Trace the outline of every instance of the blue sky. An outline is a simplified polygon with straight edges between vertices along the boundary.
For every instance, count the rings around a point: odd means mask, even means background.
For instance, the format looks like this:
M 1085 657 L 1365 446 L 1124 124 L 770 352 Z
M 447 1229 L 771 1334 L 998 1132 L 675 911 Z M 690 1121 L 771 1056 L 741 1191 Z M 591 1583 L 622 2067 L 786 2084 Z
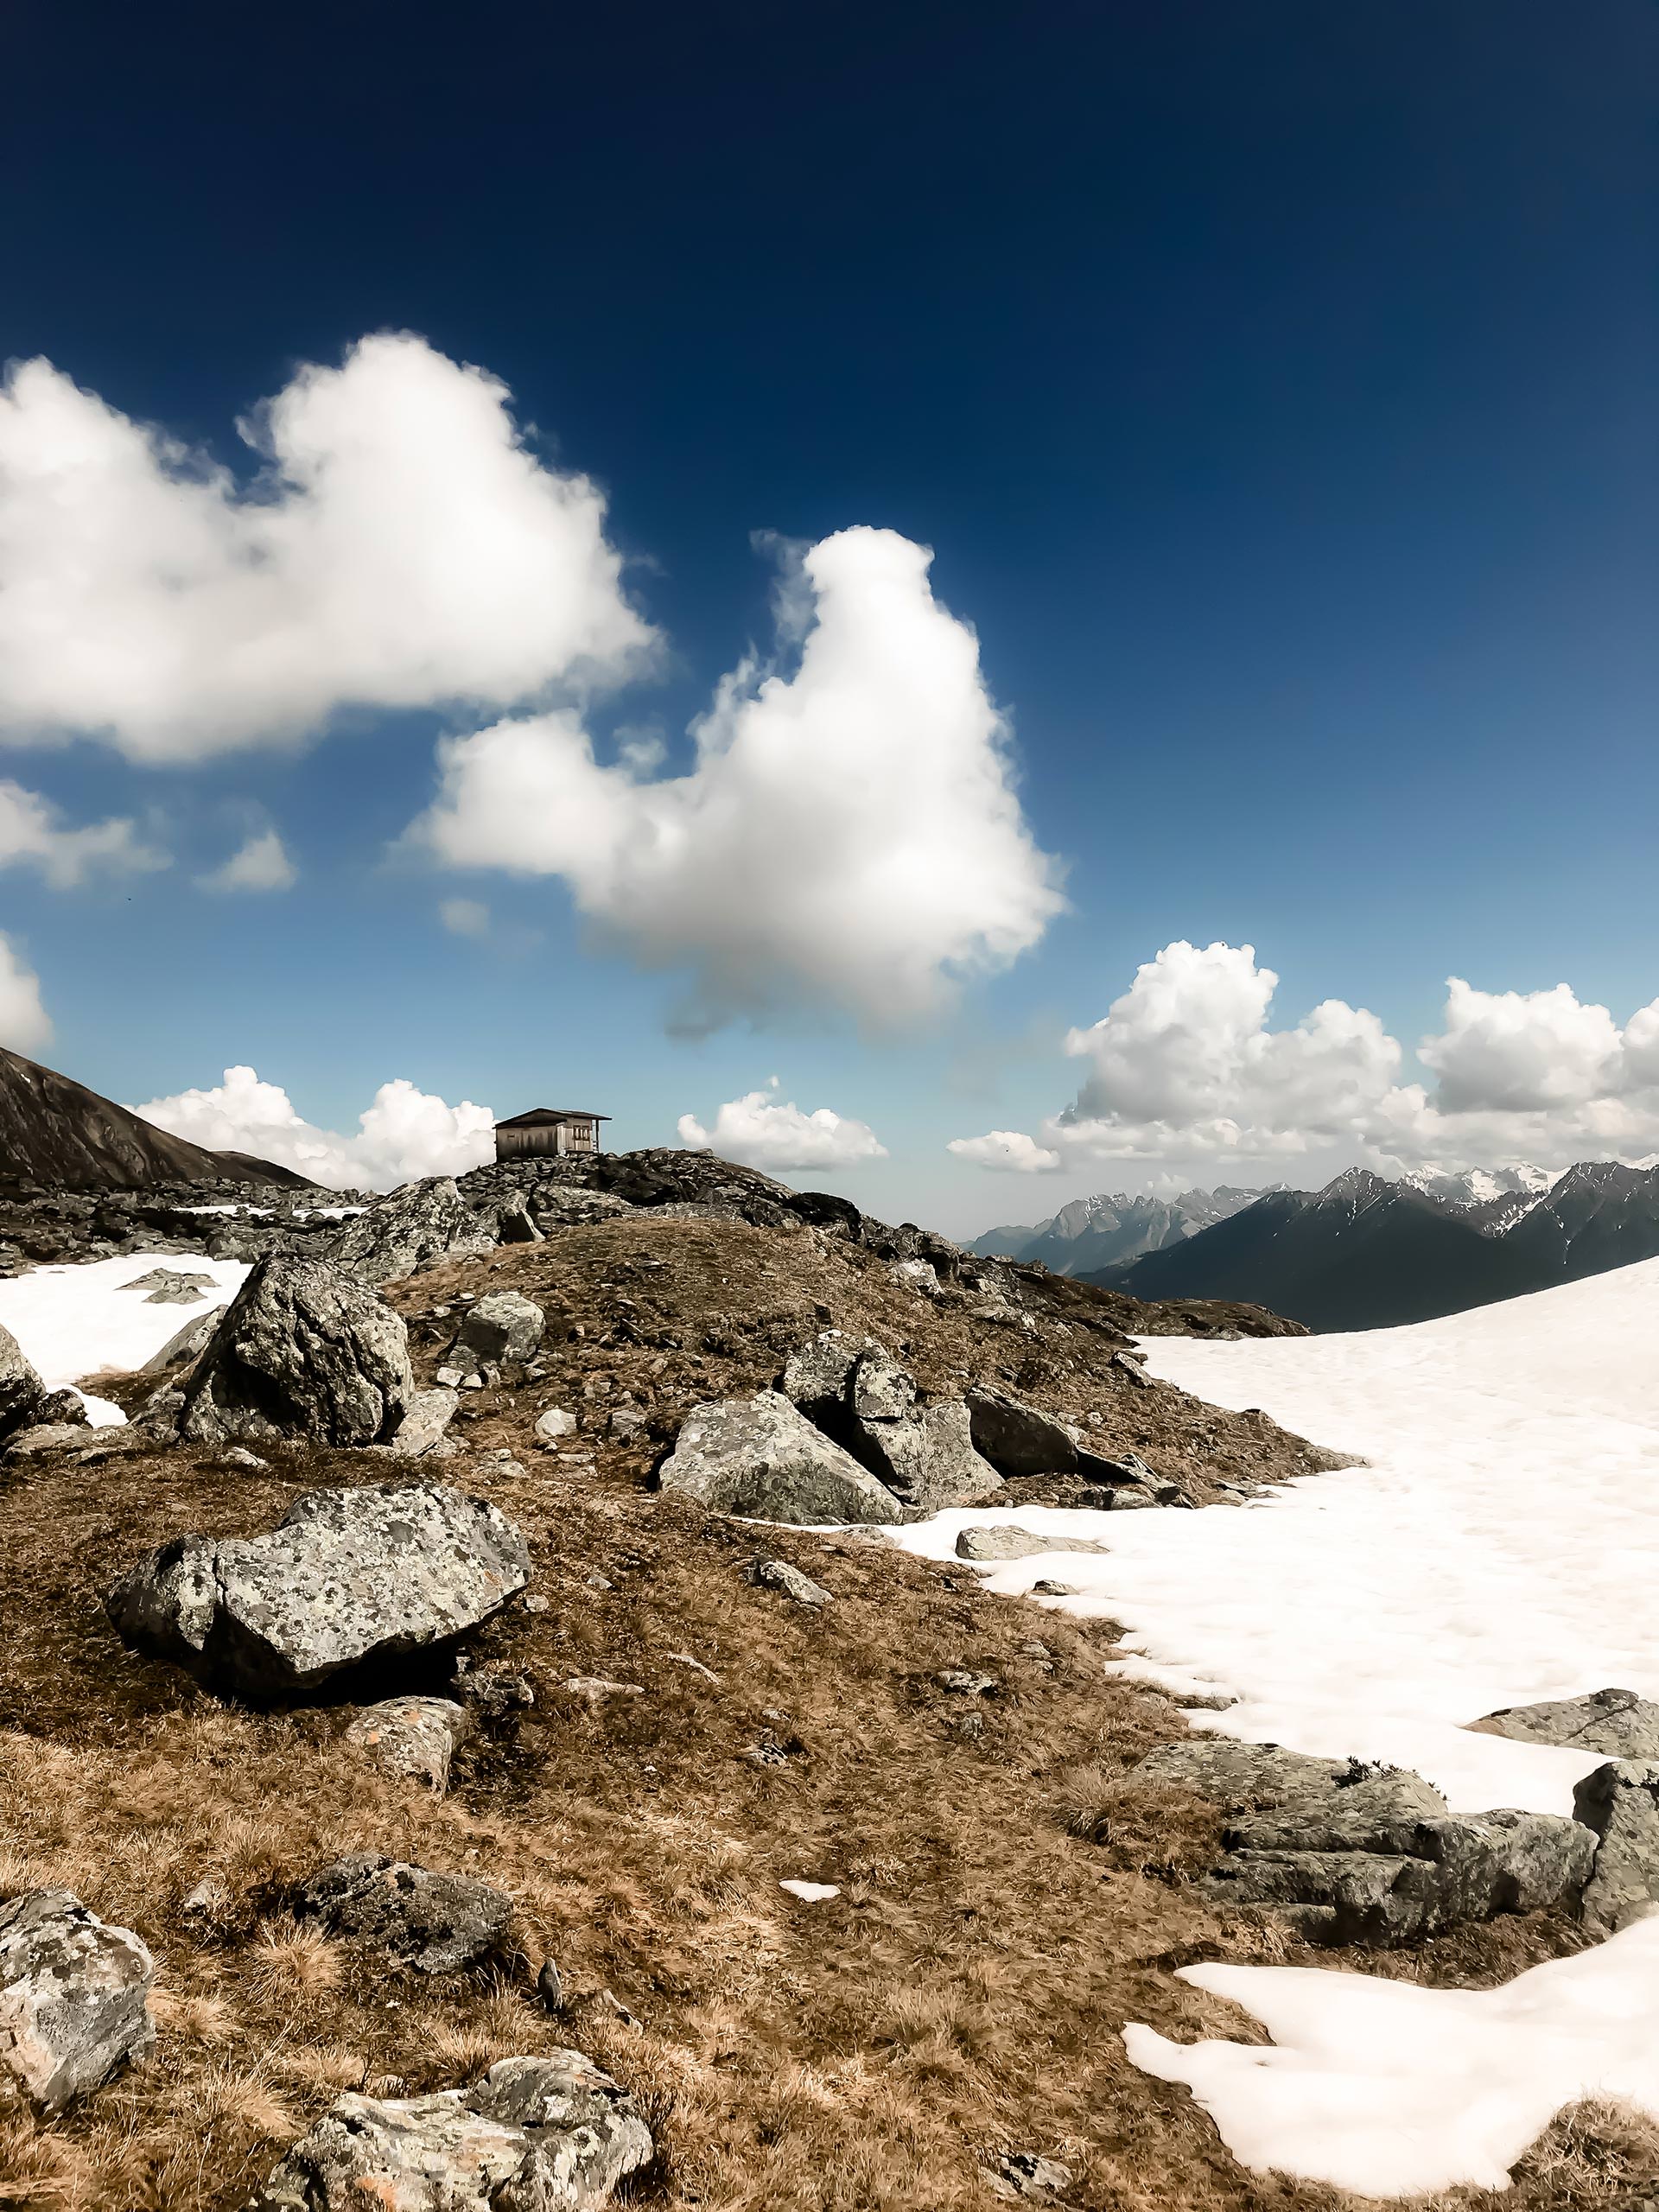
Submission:
M 1572 11 L 1527 0 L 1349 10 L 1313 4 L 766 10 L 291 10 L 280 33 L 205 9 L 75 14 L 24 2 L 15 15 L 0 275 L 0 353 L 47 361 L 108 407 L 251 474 L 238 419 L 372 332 L 405 332 L 498 379 L 543 464 L 595 480 L 624 597 L 658 639 L 650 668 L 581 698 L 600 761 L 622 734 L 658 735 L 670 776 L 692 765 L 687 730 L 751 647 L 791 670 L 799 639 L 775 639 L 771 595 L 800 550 L 861 525 L 932 548 L 935 601 L 972 628 L 1025 837 L 1063 871 L 1067 909 L 926 1007 L 773 984 L 708 1035 L 668 1033 L 683 991 L 671 914 L 575 913 L 568 873 L 447 867 L 398 842 L 437 793 L 435 742 L 569 699 L 569 678 L 489 702 L 323 702 L 308 724 L 247 742 L 162 765 L 60 709 L 46 742 L 3 667 L 21 633 L 0 621 L 7 776 L 77 826 L 124 818 L 167 868 L 92 864 L 54 888 L 26 849 L 0 876 L 0 923 L 53 1027 L 15 1041 L 120 1099 L 163 1099 L 250 1064 L 310 1122 L 346 1132 L 389 1078 L 508 1111 L 541 1102 L 608 1109 L 618 1143 L 654 1142 L 756 1090 L 869 1124 L 887 1156 L 785 1171 L 957 1231 L 1041 1214 L 1076 1192 L 1160 1179 L 1309 1181 L 1344 1159 L 1659 1151 L 1643 1008 L 1659 990 L 1653 941 L 1656 93 L 1659 21 L 1635 0 Z M 0 463 L 0 606 L 38 607 L 41 531 L 18 546 L 17 443 Z M 1270 1012 L 1241 959 L 1168 964 L 1105 1033 L 1091 1031 L 1163 947 L 1250 946 L 1281 980 Z M 296 874 L 289 889 L 210 892 L 197 880 L 272 828 Z M 866 689 L 811 743 L 904 748 L 906 709 Z M 1027 1134 L 1044 1173 L 994 1173 L 944 1147 L 994 1130 Z M 1376 1018 L 1295 1046 L 1270 1041 L 1327 999 Z M 441 901 L 487 906 L 484 935 L 445 929 Z M 741 908 L 747 861 L 734 848 L 715 868 Z M 84 629 L 54 642 L 67 664 L 99 646 Z M 1446 1020 L 1448 975 L 1482 995 Z

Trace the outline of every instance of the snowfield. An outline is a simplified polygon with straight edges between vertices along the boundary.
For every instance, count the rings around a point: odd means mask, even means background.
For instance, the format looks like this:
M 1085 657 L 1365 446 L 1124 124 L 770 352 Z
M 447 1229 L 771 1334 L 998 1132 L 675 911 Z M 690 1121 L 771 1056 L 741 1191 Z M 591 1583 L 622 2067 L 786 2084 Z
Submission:
M 10 1331 L 49 1389 L 67 1387 L 105 1369 L 130 1370 L 140 1367 L 190 1320 L 232 1299 L 251 1270 L 245 1262 L 147 1253 L 82 1263 L 40 1268 L 26 1274 L 0 1281 L 0 1324 Z M 175 1273 L 210 1277 L 213 1286 L 194 1304 L 150 1304 L 147 1292 L 123 1287 L 159 1268 Z M 126 1417 L 110 1402 L 82 1393 L 93 1426 L 118 1424 Z
M 1231 1695 L 1225 1711 L 1194 1713 L 1192 1725 L 1313 1753 L 1385 1760 L 1421 1772 L 1461 1811 L 1510 1807 L 1570 1815 L 1574 1784 L 1601 1757 L 1469 1733 L 1467 1724 L 1498 1708 L 1616 1687 L 1659 1697 L 1659 1260 L 1427 1324 L 1340 1336 L 1214 1342 L 1146 1338 L 1148 1371 L 1220 1406 L 1262 1408 L 1288 1429 L 1368 1463 L 1294 1482 L 1245 1507 L 1114 1516 L 1035 1508 L 956 1511 L 899 1534 L 912 1550 L 944 1559 L 963 1525 L 1015 1522 L 1055 1537 L 1056 1551 L 995 1569 L 988 1586 L 1015 1592 L 1047 1576 L 1077 1586 L 1063 1609 L 1122 1622 L 1133 1672 L 1179 1693 Z M 1509 2166 L 1562 2106 L 1592 2092 L 1623 2096 L 1659 2119 L 1659 1916 L 1579 1957 L 1544 1966 L 1490 1993 L 1428 1990 L 1338 1970 L 1203 1967 L 1187 1977 L 1253 2011 L 1276 2038 L 1270 2049 L 1213 2042 L 1180 2047 L 1137 2026 L 1127 2037 L 1135 2063 L 1193 2088 L 1240 2160 L 1379 2196 L 1505 2182 Z M 1108 1543 L 1105 1557 L 1064 1551 L 1068 1535 Z

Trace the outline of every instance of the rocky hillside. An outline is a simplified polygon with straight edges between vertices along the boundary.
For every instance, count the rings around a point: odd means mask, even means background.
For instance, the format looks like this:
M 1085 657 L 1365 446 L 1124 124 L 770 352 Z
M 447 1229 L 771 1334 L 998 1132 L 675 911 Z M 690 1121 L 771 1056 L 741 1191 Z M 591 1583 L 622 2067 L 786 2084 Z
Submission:
M 137 1190 L 160 1185 L 254 1185 L 305 1189 L 305 1179 L 288 1169 L 240 1154 L 218 1154 L 167 1133 L 72 1080 L 13 1052 L 0 1049 L 0 1188 L 28 1185 L 76 1191 Z
M 982 1567 L 1053 1545 L 1005 1516 L 1030 1501 L 1064 1501 L 1106 1548 L 1123 1515 L 1239 1505 L 1258 1488 L 1332 1463 L 1258 1413 L 1224 1413 L 1147 1377 L 1122 1326 L 1179 1317 L 958 1249 L 696 1155 L 643 1154 L 416 1185 L 329 1229 L 327 1245 L 271 1242 L 228 1310 L 188 1328 L 149 1375 L 103 1380 L 137 1418 L 95 1434 L 40 1401 L 24 1361 L 0 1358 L 0 1546 L 10 1582 L 0 1618 L 0 2202 L 210 2212 L 353 2212 L 370 2201 L 449 2212 L 627 2203 L 672 2212 L 973 2212 L 1003 2202 L 1091 2212 L 1338 2212 L 1333 2193 L 1236 2166 L 1195 2102 L 1127 2063 L 1126 2021 L 1190 2040 L 1233 2017 L 1170 1971 L 1192 1958 L 1381 1961 L 1402 1976 L 1485 1984 L 1572 1949 L 1629 1908 L 1587 1821 L 1453 1818 L 1420 1779 L 1236 1745 L 1196 1758 L 1179 1706 L 1115 1671 L 1116 1624 L 1063 1613 L 1064 1550 L 1027 1599 L 983 1591 Z M 1506 2212 L 1604 2212 L 1659 2177 L 1640 2129 L 1580 2118 L 1522 2161 Z M 964 1501 L 982 1507 L 942 1566 L 896 1548 L 906 1522 Z M 1529 1728 L 1610 1728 L 1635 1751 L 1658 1715 L 1624 1707 L 1522 1716 Z M 1281 1325 L 1231 1307 L 1189 1314 L 1211 1331 Z

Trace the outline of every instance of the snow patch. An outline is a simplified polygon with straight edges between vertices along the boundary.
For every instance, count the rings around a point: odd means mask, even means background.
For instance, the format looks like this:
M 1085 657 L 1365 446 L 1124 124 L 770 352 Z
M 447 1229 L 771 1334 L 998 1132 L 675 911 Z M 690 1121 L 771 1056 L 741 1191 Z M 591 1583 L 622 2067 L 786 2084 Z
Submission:
M 159 1255 L 152 1251 L 85 1263 L 40 1268 L 19 1277 L 0 1280 L 0 1325 L 8 1328 L 48 1389 L 67 1388 L 105 1369 L 128 1371 L 140 1368 L 190 1319 L 233 1299 L 251 1269 L 242 1262 Z M 212 1277 L 214 1287 L 193 1305 L 151 1304 L 144 1294 L 124 1287 L 159 1266 Z M 93 1427 L 119 1425 L 126 1416 L 110 1402 L 82 1393 Z

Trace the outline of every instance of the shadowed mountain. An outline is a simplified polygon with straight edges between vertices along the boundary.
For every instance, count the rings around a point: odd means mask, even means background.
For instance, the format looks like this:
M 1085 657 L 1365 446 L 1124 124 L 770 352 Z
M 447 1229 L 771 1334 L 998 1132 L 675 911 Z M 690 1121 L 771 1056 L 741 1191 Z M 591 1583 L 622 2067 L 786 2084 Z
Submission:
M 28 1182 L 78 1190 L 137 1189 L 156 1185 L 229 1180 L 307 1188 L 307 1179 L 284 1167 L 239 1153 L 216 1153 L 171 1135 L 74 1081 L 14 1052 L 0 1049 L 0 1183 Z
M 1141 1299 L 1222 1298 L 1264 1304 L 1319 1332 L 1393 1325 L 1429 1319 L 1543 1288 L 1659 1255 L 1659 1171 L 1598 1161 L 1572 1167 L 1540 1196 L 1505 1192 L 1479 1205 L 1452 1207 L 1404 1184 L 1390 1184 L 1367 1170 L 1350 1170 L 1317 1193 L 1274 1192 L 1177 1246 L 1088 1274 L 1085 1279 Z

